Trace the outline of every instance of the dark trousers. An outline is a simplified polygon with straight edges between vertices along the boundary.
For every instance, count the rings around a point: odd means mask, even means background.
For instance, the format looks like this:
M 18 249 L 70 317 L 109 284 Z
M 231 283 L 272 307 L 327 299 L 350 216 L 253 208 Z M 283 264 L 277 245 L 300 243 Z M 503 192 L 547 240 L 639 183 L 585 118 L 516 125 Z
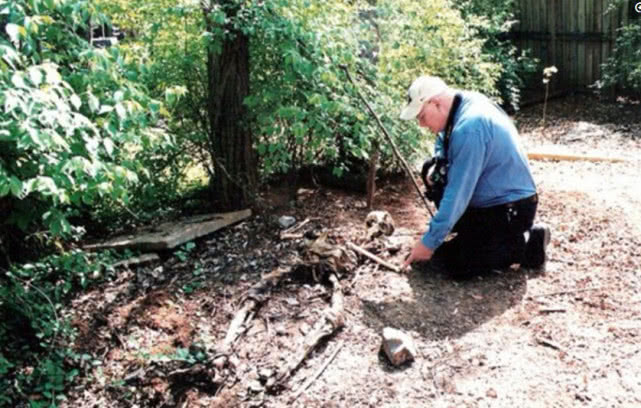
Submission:
M 536 194 L 530 197 L 514 202 L 486 208 L 468 208 L 453 228 L 457 235 L 437 248 L 433 257 L 435 263 L 442 264 L 452 275 L 462 277 L 484 272 L 494 269 L 501 269 L 506 268 L 515 263 L 522 263 L 525 257 L 526 244 L 524 233 L 532 227 L 538 203 L 538 198 Z

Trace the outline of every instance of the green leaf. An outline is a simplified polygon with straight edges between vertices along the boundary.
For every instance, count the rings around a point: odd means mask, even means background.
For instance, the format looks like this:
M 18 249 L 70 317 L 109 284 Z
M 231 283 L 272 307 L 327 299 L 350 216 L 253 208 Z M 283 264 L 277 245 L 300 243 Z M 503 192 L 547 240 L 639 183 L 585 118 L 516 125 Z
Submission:
M 5 29 L 10 39 L 14 44 L 19 42 L 19 37 L 21 36 L 25 37 L 26 35 L 26 31 L 24 27 L 12 23 L 8 23 L 10 24 L 7 24 Z
M 100 105 L 100 109 L 98 113 L 100 115 L 101 115 L 105 113 L 109 113 L 113 111 L 113 106 L 106 105 L 102 105 L 101 107 Z
M 43 77 L 42 71 L 37 67 L 30 67 L 28 71 L 29 77 L 31 81 L 35 86 L 39 86 L 42 83 Z
M 112 156 L 114 150 L 114 146 L 113 142 L 110 138 L 106 138 L 103 140 L 103 144 L 108 155 L 111 156 Z
M 81 99 L 75 94 L 74 94 L 70 97 L 70 101 L 71 103 L 77 111 L 80 108 L 81 104 Z
M 96 96 L 89 92 L 88 95 L 88 104 L 91 111 L 92 112 L 97 112 L 100 108 L 100 102 L 98 98 Z
M 115 105 L 115 109 L 118 116 L 121 120 L 126 118 L 126 110 L 122 103 L 119 103 Z
M 3 183 L 0 183 L 0 197 L 3 197 L 7 195 L 10 191 L 10 184 L 5 182 L 1 182 Z
M 15 72 L 11 79 L 13 85 L 17 88 L 27 88 L 26 83 L 25 85 L 23 74 L 20 72 Z
M 46 75 L 46 79 L 47 83 L 52 85 L 56 85 L 62 82 L 62 78 L 60 74 L 57 69 L 56 65 L 52 63 L 46 63 L 41 66 L 44 71 L 45 71 Z
M 15 197 L 20 197 L 23 189 L 22 182 L 14 176 L 12 176 L 9 181 L 12 195 L 17 196 Z

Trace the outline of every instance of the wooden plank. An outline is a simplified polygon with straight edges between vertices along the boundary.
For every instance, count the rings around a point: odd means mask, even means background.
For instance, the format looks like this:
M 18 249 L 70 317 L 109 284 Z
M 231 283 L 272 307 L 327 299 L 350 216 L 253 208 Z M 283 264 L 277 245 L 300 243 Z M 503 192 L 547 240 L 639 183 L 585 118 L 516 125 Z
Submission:
M 585 51 L 585 85 L 589 86 L 593 84 L 596 80 L 593 73 L 593 57 L 594 59 L 593 51 L 595 47 L 592 42 L 584 43 Z
M 595 47 L 592 41 L 586 41 L 586 70 L 587 84 L 592 85 L 597 80 L 594 76 L 594 51 Z M 585 32 L 594 32 L 595 25 L 594 24 L 594 0 L 586 0 L 585 25 Z
M 556 28 L 556 23 L 554 7 L 554 0 L 547 0 L 546 6 L 547 14 L 547 25 L 550 32 L 551 36 L 550 46 L 548 51 L 549 59 L 549 65 L 553 65 L 558 67 L 559 65 L 557 61 L 557 51 Z M 556 76 L 552 82 L 552 89 L 556 89 L 558 81 L 558 72 Z
M 539 31 L 547 32 L 543 23 L 544 22 L 545 14 L 544 6 L 545 2 L 544 0 L 535 0 L 535 5 L 534 3 L 535 9 L 535 28 L 538 32 Z
M 533 0 L 528 0 L 528 5 L 527 9 L 528 11 L 527 17 L 528 23 L 528 30 L 532 31 L 535 30 L 535 19 L 536 13 L 534 8 L 535 6 L 535 1 Z
M 134 235 L 121 236 L 107 241 L 88 245 L 83 248 L 87 250 L 133 248 L 145 251 L 151 251 L 172 249 L 184 243 L 209 234 L 247 218 L 251 216 L 251 210 L 247 209 L 239 211 L 226 213 L 201 215 L 187 218 L 176 222 L 167 222 L 155 227 L 146 228 Z
M 604 40 L 603 36 L 601 42 L 594 45 L 594 67 L 593 69 L 596 80 L 600 80 L 602 75 L 601 70 L 601 64 L 606 62 L 602 60 L 602 43 Z M 594 5 L 593 11 L 595 16 L 594 23 L 594 31 L 603 33 L 602 32 L 601 14 L 603 9 L 602 4 L 602 0 L 595 0 Z
M 579 86 L 583 87 L 587 84 L 587 80 L 586 75 L 587 75 L 585 63 L 586 57 L 586 49 L 584 41 L 579 41 L 577 47 L 577 67 L 578 75 L 577 79 Z M 585 11 L 585 6 L 586 0 L 578 0 L 578 28 L 577 26 L 579 32 L 585 32 L 586 27 L 585 24 L 585 20 L 586 16 Z
M 567 89 L 571 87 L 571 73 L 570 50 L 570 43 L 567 39 L 563 41 L 563 51 L 562 62 L 563 80 L 564 88 Z M 568 0 L 564 1 L 561 1 L 561 28 L 559 31 L 562 33 L 568 32 L 570 28 L 569 24 L 570 16 L 569 8 L 572 3 Z
M 551 152 L 528 152 L 527 157 L 532 160 L 544 160 L 567 161 L 578 161 L 601 162 L 614 162 L 612 163 L 625 162 L 626 159 L 616 157 L 596 156 L 581 155 L 567 154 Z
M 564 61 L 566 76 L 565 84 L 567 88 L 573 87 L 572 80 L 573 75 L 572 54 L 572 43 L 568 38 L 564 44 Z M 562 2 L 563 4 L 564 24 L 563 33 L 569 32 L 573 32 L 573 22 L 572 18 L 573 2 L 575 0 L 567 0 Z
M 607 42 L 602 42 L 601 53 L 602 57 L 605 61 L 609 57 L 610 51 L 612 45 L 611 20 L 611 14 L 608 10 L 608 5 L 607 0 L 603 0 L 602 4 L 601 23 L 602 28 L 601 30 L 607 38 Z
M 603 33 L 602 29 L 603 27 L 602 22 L 603 4 L 603 0 L 594 0 L 594 29 L 596 32 Z M 595 56 L 594 63 L 594 74 L 598 81 L 600 80 L 602 75 L 601 70 L 601 65 L 604 61 L 602 59 L 602 55 L 603 42 L 602 42 L 594 46 L 594 52 Z

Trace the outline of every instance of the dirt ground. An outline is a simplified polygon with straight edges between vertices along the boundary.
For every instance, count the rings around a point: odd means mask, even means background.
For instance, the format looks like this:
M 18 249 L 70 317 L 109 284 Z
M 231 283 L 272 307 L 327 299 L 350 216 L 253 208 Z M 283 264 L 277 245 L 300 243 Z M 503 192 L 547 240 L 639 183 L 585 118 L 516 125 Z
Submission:
M 318 187 L 301 191 L 299 203 L 281 205 L 199 241 L 190 253 L 165 254 L 161 263 L 114 271 L 106 283 L 74 300 L 67 313 L 78 329 L 77 349 L 93 356 L 85 368 L 86 375 L 71 392 L 64 407 L 516 407 L 641 407 L 641 191 L 637 183 L 641 168 L 641 104 L 603 102 L 582 95 L 549 102 L 545 128 L 541 123 L 542 105 L 526 108 L 515 117 L 527 151 L 541 150 L 625 159 L 621 162 L 557 161 L 530 161 L 540 194 L 538 219 L 553 226 L 546 271 L 511 269 L 463 281 L 451 279 L 426 264 L 399 274 L 359 256 L 355 265 L 339 272 L 344 304 L 344 326 L 322 340 L 282 384 L 273 387 L 270 380 L 298 354 L 306 337 L 322 319 L 331 302 L 331 286 L 309 273 L 290 273 L 260 296 L 260 307 L 250 313 L 230 351 L 221 346 L 235 314 L 253 298 L 250 290 L 262 277 L 285 265 L 305 248 L 305 238 L 327 232 L 329 243 L 341 248 L 349 241 L 364 244 L 365 196 Z M 397 226 L 392 238 L 403 247 L 399 250 L 379 248 L 378 256 L 399 265 L 426 226 L 428 215 L 409 183 L 396 181 L 379 187 L 375 208 L 389 211 Z M 394 368 L 381 350 L 381 330 L 389 325 L 411 335 L 418 350 L 415 361 Z M 282 215 L 294 216 L 299 223 L 311 219 L 296 232 L 305 237 L 281 239 L 277 218 Z M 269 195 L 272 199 L 286 193 L 274 189 Z

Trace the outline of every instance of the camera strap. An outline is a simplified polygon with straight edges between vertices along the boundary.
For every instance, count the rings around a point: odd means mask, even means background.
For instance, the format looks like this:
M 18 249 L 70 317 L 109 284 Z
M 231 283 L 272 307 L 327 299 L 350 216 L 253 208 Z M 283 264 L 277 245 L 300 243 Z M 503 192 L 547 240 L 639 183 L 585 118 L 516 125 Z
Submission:
M 449 144 L 449 139 L 451 134 L 453 130 L 454 122 L 454 118 L 462 99 L 461 93 L 456 93 L 448 116 L 445 128 L 444 140 L 443 143 L 445 160 L 447 161 Z

